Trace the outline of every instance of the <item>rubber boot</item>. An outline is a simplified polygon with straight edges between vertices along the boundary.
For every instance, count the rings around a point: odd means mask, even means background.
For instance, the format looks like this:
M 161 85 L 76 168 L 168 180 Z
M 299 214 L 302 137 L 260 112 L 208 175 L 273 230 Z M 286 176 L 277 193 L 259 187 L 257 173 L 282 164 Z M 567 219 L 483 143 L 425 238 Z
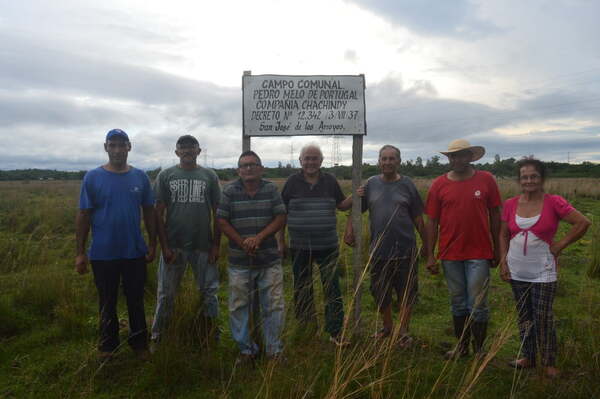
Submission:
M 471 323 L 471 331 L 473 338 L 473 349 L 475 354 L 480 356 L 485 355 L 484 348 L 485 338 L 486 340 L 488 321 L 484 322 L 475 322 Z
M 457 347 L 453 350 L 446 352 L 445 357 L 447 359 L 455 359 L 464 357 L 469 354 L 469 347 L 471 331 L 467 324 L 469 320 L 469 316 L 453 316 L 454 331 L 455 335 L 458 340 Z

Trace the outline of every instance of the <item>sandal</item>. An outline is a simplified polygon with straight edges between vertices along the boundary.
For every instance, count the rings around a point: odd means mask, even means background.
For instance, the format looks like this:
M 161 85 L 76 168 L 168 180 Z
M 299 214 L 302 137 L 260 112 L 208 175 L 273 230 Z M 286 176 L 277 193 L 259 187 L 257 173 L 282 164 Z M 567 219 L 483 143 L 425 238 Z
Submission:
M 391 331 L 390 329 L 382 328 L 381 329 L 372 335 L 371 336 L 372 339 L 383 339 L 387 338 L 391 335 Z
M 508 362 L 508 365 L 513 368 L 518 370 L 523 369 L 535 368 L 535 367 L 529 359 L 523 358 L 522 359 L 518 359 L 514 360 Z
M 407 334 L 403 335 L 398 339 L 398 345 L 401 349 L 405 349 L 411 347 L 414 342 L 414 338 Z

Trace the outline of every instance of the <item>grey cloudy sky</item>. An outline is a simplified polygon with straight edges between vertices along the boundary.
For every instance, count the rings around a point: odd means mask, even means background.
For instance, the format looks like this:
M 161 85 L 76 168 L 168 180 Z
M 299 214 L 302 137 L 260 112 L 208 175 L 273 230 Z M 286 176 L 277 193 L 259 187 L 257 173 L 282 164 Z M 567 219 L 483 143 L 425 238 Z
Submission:
M 41 1 L 3 1 L 0 17 L 0 135 L 0 169 L 28 168 L 89 169 L 105 161 L 102 144 L 106 130 L 117 127 L 127 130 L 133 142 L 130 163 L 145 169 L 174 164 L 174 140 L 183 133 L 196 134 L 207 155 L 200 160 L 218 168 L 232 166 L 241 149 L 241 77 L 244 69 L 256 74 L 365 74 L 368 134 L 365 140 L 365 159 L 372 162 L 380 145 L 390 143 L 402 148 L 404 159 L 429 158 L 459 136 L 487 148 L 486 162 L 496 154 L 504 158 L 533 154 L 545 160 L 600 161 L 600 23 L 600 2 L 592 0 L 518 1 L 430 0 L 230 1 L 209 2 L 187 1 Z M 309 137 L 253 139 L 253 146 L 268 164 L 289 163 Z M 342 163 L 351 163 L 351 138 L 340 138 Z M 332 139 L 320 138 L 327 162 L 332 148 Z

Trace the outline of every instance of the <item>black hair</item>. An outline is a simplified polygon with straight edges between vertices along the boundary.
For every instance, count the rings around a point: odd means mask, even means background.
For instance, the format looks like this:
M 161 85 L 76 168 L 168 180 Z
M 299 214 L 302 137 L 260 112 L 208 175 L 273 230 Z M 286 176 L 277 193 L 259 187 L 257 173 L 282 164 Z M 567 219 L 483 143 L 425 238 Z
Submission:
M 260 157 L 253 151 L 251 150 L 247 150 L 243 152 L 242 153 L 238 159 L 238 167 L 240 166 L 240 162 L 241 158 L 248 156 L 252 156 L 256 158 L 258 162 L 259 165 L 263 165 L 262 164 Z
M 199 143 L 197 139 L 194 136 L 190 135 L 183 135 L 177 140 L 176 145 L 185 145 L 183 144 L 192 145 L 199 145 Z
M 520 178 L 520 172 L 523 167 L 528 166 L 533 166 L 540 175 L 542 181 L 545 181 L 547 174 L 546 168 L 545 164 L 541 161 L 532 157 L 525 157 L 517 162 L 517 180 L 521 179 Z

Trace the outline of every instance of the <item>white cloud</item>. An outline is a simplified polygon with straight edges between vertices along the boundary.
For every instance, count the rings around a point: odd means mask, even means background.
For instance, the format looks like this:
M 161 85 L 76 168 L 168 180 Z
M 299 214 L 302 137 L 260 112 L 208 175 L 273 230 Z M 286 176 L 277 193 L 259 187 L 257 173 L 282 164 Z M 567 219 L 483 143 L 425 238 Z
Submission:
M 303 74 L 366 74 L 368 135 L 365 139 L 365 160 L 373 159 L 380 145 L 389 142 L 401 147 L 404 159 L 429 158 L 454 137 L 464 137 L 488 145 L 488 154 L 521 155 L 533 152 L 544 159 L 562 159 L 564 153 L 577 160 L 598 160 L 596 144 L 600 123 L 600 58 L 600 25 L 596 22 L 600 3 L 591 1 L 485 1 L 458 0 L 450 2 L 417 1 L 309 0 L 299 3 L 270 0 L 205 2 L 189 1 L 129 1 L 109 0 L 101 2 L 66 0 L 50 2 L 32 1 L 5 3 L 0 21 L 0 139 L 16 145 L 0 148 L 0 169 L 27 168 L 87 169 L 105 161 L 102 143 L 106 131 L 117 126 L 129 132 L 133 142 L 132 163 L 147 168 L 174 163 L 173 144 L 180 134 L 196 134 L 207 154 L 206 161 L 218 167 L 233 165 L 241 148 L 241 75 L 244 70 L 260 73 Z M 252 140 L 268 165 L 293 161 L 306 137 Z M 350 163 L 350 137 L 340 140 L 344 163 Z M 320 138 L 327 161 L 331 156 L 331 139 Z

